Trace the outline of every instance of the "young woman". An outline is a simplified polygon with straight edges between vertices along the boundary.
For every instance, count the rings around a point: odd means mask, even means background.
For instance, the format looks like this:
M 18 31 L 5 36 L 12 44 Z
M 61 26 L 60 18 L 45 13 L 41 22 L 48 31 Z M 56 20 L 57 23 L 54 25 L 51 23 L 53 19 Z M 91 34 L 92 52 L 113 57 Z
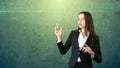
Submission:
M 71 56 L 69 62 L 69 68 L 93 68 L 92 61 L 92 59 L 99 63 L 102 61 L 101 50 L 99 41 L 98 37 L 95 32 L 94 27 L 92 16 L 89 12 L 83 11 L 85 12 L 80 12 L 78 16 L 78 29 L 76 30 L 72 30 L 65 44 L 63 44 L 62 39 L 62 29 L 61 27 L 60 29 L 56 23 L 55 30 L 55 34 L 57 37 L 57 45 L 61 54 L 64 55 L 70 48 L 71 47 L 72 47 L 72 51 Z

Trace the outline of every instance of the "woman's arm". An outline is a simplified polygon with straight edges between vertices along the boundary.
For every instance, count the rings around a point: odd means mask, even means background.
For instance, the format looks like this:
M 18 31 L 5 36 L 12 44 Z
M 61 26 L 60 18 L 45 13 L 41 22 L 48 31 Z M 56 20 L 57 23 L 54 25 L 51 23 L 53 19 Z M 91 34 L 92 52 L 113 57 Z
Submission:
M 57 24 L 56 23 L 55 30 L 55 34 L 57 37 L 57 45 L 59 50 L 62 55 L 63 55 L 67 52 L 71 45 L 71 41 L 72 31 L 70 34 L 65 44 L 66 45 L 63 45 L 62 38 L 62 28 L 59 28 Z
M 93 48 L 90 48 L 86 43 L 82 50 L 84 53 L 89 53 L 94 60 L 99 63 L 102 61 L 101 50 L 100 46 L 99 39 L 98 39 L 94 41 Z
M 94 58 L 93 58 L 96 62 L 100 63 L 102 60 L 101 47 L 100 46 L 99 39 L 97 39 L 94 43 L 93 48 L 94 54 Z
M 64 46 L 63 42 L 64 41 L 62 41 L 58 43 L 57 44 L 59 50 L 62 55 L 64 55 L 69 49 L 71 45 L 72 32 L 71 32 Z

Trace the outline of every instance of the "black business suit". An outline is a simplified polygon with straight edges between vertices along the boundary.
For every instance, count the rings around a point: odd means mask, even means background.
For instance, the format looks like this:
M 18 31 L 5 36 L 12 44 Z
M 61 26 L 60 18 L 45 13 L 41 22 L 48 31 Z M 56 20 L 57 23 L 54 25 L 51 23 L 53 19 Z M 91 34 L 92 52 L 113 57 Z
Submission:
M 71 56 L 69 62 L 69 68 L 72 68 L 76 63 L 79 56 L 80 56 L 81 62 L 80 61 L 81 67 L 82 68 L 92 68 L 92 59 L 90 54 L 88 53 L 83 53 L 83 51 L 79 51 L 79 47 L 78 42 L 79 31 L 77 30 L 75 30 L 71 31 L 71 32 L 64 46 L 62 41 L 58 43 L 57 44 L 58 47 L 61 54 L 63 55 L 68 51 L 71 46 L 72 46 L 72 51 Z M 92 38 L 91 34 L 90 34 L 86 42 L 87 45 L 93 50 L 95 54 L 94 53 L 94 58 L 93 58 L 96 62 L 100 63 L 102 60 L 100 47 L 99 40 L 94 40 L 94 41 L 93 45 L 95 46 L 91 46 L 92 42 Z

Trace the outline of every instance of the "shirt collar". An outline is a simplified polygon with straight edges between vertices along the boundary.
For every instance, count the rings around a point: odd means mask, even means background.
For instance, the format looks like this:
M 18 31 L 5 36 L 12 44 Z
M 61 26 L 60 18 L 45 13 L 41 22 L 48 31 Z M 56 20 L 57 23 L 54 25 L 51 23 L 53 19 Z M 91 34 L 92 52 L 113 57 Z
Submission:
M 83 35 L 80 30 L 77 31 L 80 33 L 81 33 L 83 37 L 88 37 L 90 33 L 91 32 L 87 32 L 87 34 L 85 35 Z

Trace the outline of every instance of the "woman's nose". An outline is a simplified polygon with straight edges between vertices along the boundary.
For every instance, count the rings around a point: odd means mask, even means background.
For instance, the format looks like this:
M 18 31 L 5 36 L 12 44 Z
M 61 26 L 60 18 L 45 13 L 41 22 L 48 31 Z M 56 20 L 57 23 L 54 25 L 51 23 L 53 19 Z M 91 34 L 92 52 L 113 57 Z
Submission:
M 81 23 L 81 20 L 79 20 L 78 23 Z

